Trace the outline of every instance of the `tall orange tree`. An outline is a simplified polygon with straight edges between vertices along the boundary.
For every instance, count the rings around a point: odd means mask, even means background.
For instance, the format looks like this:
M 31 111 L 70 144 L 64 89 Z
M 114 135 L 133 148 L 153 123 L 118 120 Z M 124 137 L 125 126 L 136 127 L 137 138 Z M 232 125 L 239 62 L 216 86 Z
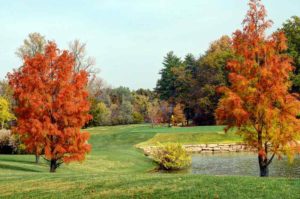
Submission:
M 276 155 L 280 158 L 284 153 L 292 157 L 299 150 L 297 139 L 300 135 L 300 123 L 296 116 L 300 109 L 300 104 L 295 95 L 288 92 L 291 85 L 289 78 L 289 74 L 293 69 L 291 62 L 291 58 L 284 54 L 287 47 L 285 35 L 281 32 L 277 32 L 269 36 L 265 36 L 265 31 L 270 27 L 272 22 L 265 19 L 266 15 L 266 11 L 260 0 L 250 0 L 249 4 L 250 8 L 243 23 L 243 31 L 237 30 L 233 35 L 233 44 L 234 58 L 227 63 L 227 68 L 229 71 L 229 78 L 230 86 L 218 88 L 220 92 L 223 92 L 224 96 L 219 102 L 216 112 L 218 123 L 227 124 L 227 129 L 233 127 L 237 127 L 239 135 L 242 135 L 246 143 L 251 146 L 257 148 L 260 171 L 260 176 L 268 176 L 268 166 Z
M 88 113 L 89 109 L 88 94 L 86 88 L 88 77 L 86 70 L 77 72 L 73 70 L 74 66 L 74 59 L 72 54 L 67 51 L 60 51 L 54 42 L 49 42 L 45 48 L 45 52 L 42 54 L 38 53 L 32 57 L 25 57 L 23 66 L 19 70 L 15 70 L 12 74 L 8 74 L 10 84 L 13 89 L 17 104 L 15 111 L 17 118 L 17 127 L 13 130 L 20 135 L 28 150 L 39 155 L 43 153 L 45 157 L 50 163 L 50 172 L 55 172 L 57 167 L 63 163 L 68 163 L 72 161 L 81 161 L 85 158 L 85 154 L 90 151 L 91 147 L 88 143 L 89 135 L 87 132 L 80 132 L 81 127 L 92 118 Z

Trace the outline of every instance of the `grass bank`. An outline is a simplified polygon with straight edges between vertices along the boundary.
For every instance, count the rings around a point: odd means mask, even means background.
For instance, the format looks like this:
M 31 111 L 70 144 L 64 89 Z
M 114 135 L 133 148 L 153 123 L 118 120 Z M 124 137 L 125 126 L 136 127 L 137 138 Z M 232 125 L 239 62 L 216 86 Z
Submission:
M 87 129 L 91 134 L 90 142 L 93 148 L 91 153 L 87 156 L 86 161 L 82 163 L 73 163 L 69 165 L 62 165 L 55 174 L 50 174 L 48 166 L 46 162 L 42 162 L 38 165 L 34 165 L 34 156 L 28 155 L 0 155 L 0 198 L 300 198 L 300 194 L 299 190 L 300 184 L 300 179 L 276 178 L 242 177 L 236 176 L 212 176 L 185 174 L 154 173 L 150 172 L 155 166 L 152 161 L 143 155 L 134 145 L 144 142 L 152 138 L 158 133 L 162 134 L 177 133 L 211 133 L 213 128 L 221 131 L 222 127 L 206 127 L 174 128 L 170 129 L 165 127 L 151 128 L 147 125 L 131 125 L 130 126 L 100 127 Z
M 236 135 L 234 131 L 229 131 L 225 133 L 222 126 L 198 126 L 196 127 L 192 127 L 180 128 L 182 127 L 163 129 L 165 130 L 159 129 L 157 131 L 158 133 L 150 139 L 144 142 L 139 143 L 136 147 L 151 146 L 155 145 L 158 143 L 176 142 L 183 144 L 193 144 L 228 143 L 238 143 L 243 141 L 240 136 Z

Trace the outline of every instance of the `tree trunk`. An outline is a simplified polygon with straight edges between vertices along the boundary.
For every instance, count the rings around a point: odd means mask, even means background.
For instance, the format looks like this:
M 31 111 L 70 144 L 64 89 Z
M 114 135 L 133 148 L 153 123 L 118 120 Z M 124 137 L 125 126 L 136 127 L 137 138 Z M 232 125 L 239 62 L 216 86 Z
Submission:
M 269 175 L 269 171 L 268 166 L 270 162 L 268 160 L 268 155 L 267 157 L 268 151 L 267 145 L 265 142 L 265 148 L 263 148 L 262 135 L 262 130 L 258 131 L 258 145 L 259 143 L 258 150 L 258 159 L 260 171 L 260 177 L 268 177 Z M 271 159 L 272 161 L 272 158 Z
M 50 172 L 52 173 L 56 171 L 57 165 L 57 160 L 53 159 L 51 159 L 50 164 Z
M 175 106 L 174 103 L 170 103 L 170 105 L 169 110 L 170 108 L 169 112 L 169 116 L 168 127 L 172 127 L 172 121 L 173 123 L 172 119 L 174 107 Z
M 39 162 L 40 156 L 36 154 L 35 157 L 35 163 L 38 164 Z
M 268 166 L 260 166 L 260 177 L 268 177 L 269 175 L 269 170 Z
M 168 127 L 169 127 L 173 126 L 171 124 L 171 115 L 169 118 Z
M 268 177 L 269 175 L 269 170 L 268 165 L 269 167 L 268 160 L 266 157 L 261 157 L 263 156 L 258 155 L 259 164 L 260 172 L 260 177 Z

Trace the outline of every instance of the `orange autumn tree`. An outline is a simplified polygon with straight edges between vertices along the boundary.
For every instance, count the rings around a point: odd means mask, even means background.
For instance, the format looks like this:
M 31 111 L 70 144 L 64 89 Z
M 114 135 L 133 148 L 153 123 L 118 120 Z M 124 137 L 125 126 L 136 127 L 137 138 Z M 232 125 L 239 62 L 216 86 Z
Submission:
M 233 50 L 236 57 L 227 63 L 227 68 L 230 72 L 229 77 L 230 86 L 218 88 L 225 95 L 219 102 L 216 112 L 217 120 L 219 124 L 228 124 L 227 129 L 233 127 L 237 127 L 239 133 L 248 145 L 257 149 L 258 153 L 258 159 L 260 170 L 260 176 L 268 176 L 268 167 L 275 156 L 281 157 L 284 153 L 292 157 L 296 152 L 298 145 L 297 139 L 300 135 L 300 123 L 296 116 L 299 112 L 300 108 L 300 104 L 295 95 L 288 92 L 290 86 L 289 75 L 292 71 L 291 58 L 284 53 L 287 48 L 285 35 L 281 32 L 277 32 L 268 37 L 265 34 L 266 29 L 271 26 L 271 21 L 266 20 L 266 11 L 260 0 L 251 0 L 249 4 L 250 8 L 243 23 L 243 31 L 237 30 L 233 35 Z
M 72 54 L 67 51 L 60 51 L 54 42 L 49 42 L 43 54 L 37 54 L 32 57 L 25 57 L 23 66 L 19 69 L 8 75 L 10 85 L 12 86 L 17 104 L 15 111 L 17 118 L 17 127 L 13 130 L 20 135 L 20 137 L 25 144 L 28 151 L 36 153 L 38 155 L 44 153 L 45 157 L 50 163 L 50 172 L 55 172 L 57 167 L 63 163 L 68 163 L 72 161 L 83 161 L 86 153 L 90 151 L 91 147 L 87 142 L 90 135 L 86 132 L 80 132 L 81 127 L 89 121 L 91 117 L 88 113 L 89 109 L 88 94 L 86 88 L 88 77 L 86 70 L 77 72 L 73 70 L 74 66 L 74 59 Z

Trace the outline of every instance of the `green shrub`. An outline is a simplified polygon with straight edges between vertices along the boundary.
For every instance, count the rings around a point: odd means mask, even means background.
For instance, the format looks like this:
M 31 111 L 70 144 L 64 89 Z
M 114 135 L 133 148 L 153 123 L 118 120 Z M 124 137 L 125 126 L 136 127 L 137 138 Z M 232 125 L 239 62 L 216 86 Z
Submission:
M 142 114 L 138 112 L 133 112 L 132 117 L 133 115 L 133 123 L 137 124 L 142 123 L 144 122 L 144 118 Z
M 157 162 L 162 169 L 169 170 L 178 170 L 186 168 L 191 165 L 191 156 L 190 156 L 182 145 L 178 143 L 167 143 L 163 144 L 159 144 L 159 146 L 153 151 L 152 156 L 155 162 Z
M 28 154 L 28 151 L 26 151 L 26 145 L 22 143 L 19 141 L 17 148 L 17 152 L 15 153 L 20 154 Z

